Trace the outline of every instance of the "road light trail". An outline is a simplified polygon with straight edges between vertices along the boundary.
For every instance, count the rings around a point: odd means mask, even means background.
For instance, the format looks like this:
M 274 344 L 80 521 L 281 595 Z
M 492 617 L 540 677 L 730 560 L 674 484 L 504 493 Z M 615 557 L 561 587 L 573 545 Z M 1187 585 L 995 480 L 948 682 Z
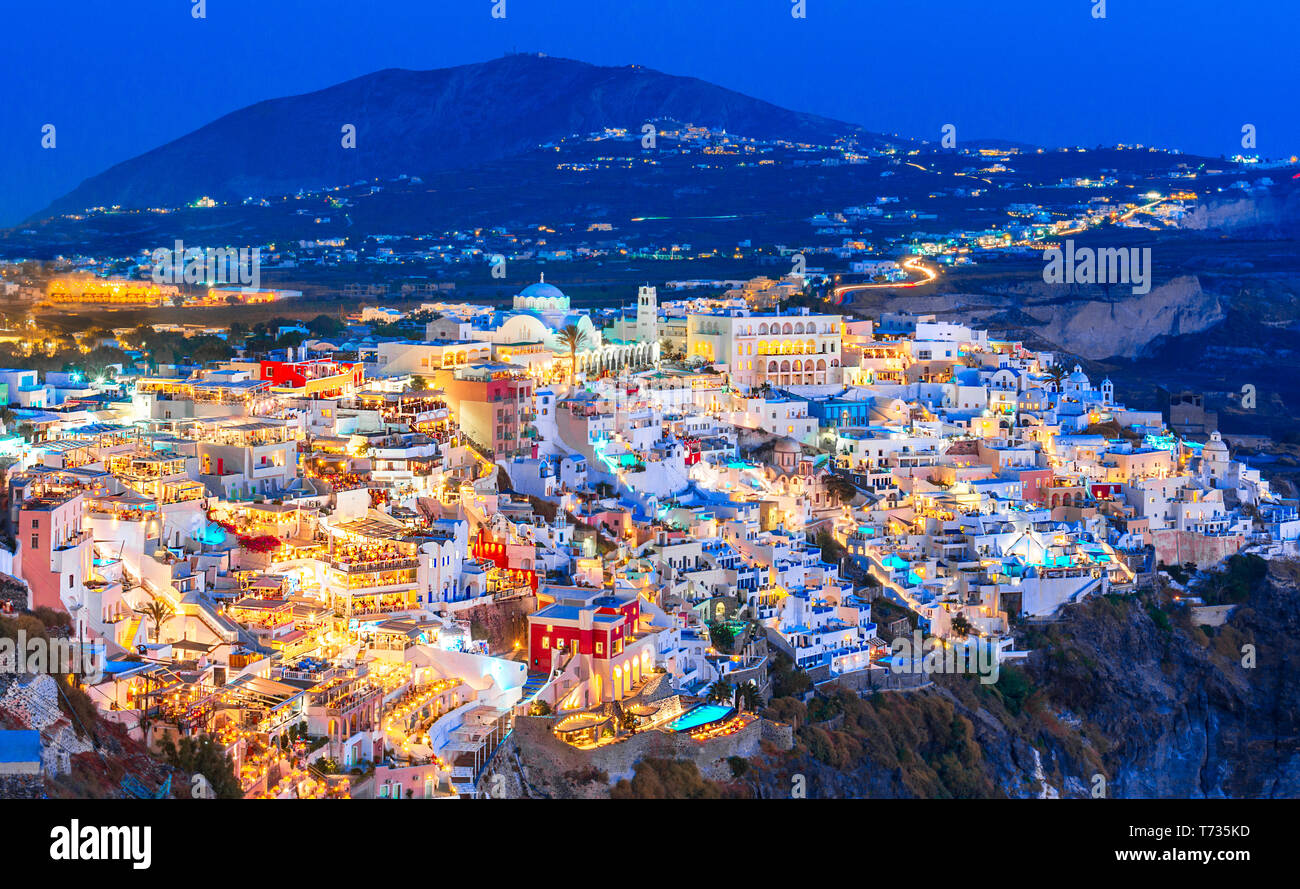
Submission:
M 907 288 L 926 285 L 937 279 L 938 273 L 935 269 L 922 264 L 919 257 L 911 257 L 901 263 L 902 267 L 908 270 L 922 275 L 923 279 L 899 283 L 869 283 L 842 285 L 833 289 L 834 304 L 842 306 L 844 294 L 862 290 L 888 288 Z

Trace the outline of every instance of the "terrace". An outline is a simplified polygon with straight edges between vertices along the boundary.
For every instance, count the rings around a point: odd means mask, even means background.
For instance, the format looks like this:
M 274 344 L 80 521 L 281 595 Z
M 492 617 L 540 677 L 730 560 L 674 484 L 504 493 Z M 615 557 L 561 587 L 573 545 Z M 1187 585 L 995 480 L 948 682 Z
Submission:
M 214 423 L 200 422 L 194 424 L 189 431 L 191 437 L 209 444 L 225 446 L 250 447 L 287 442 L 297 439 L 297 429 L 283 422 L 260 420 L 240 420 Z

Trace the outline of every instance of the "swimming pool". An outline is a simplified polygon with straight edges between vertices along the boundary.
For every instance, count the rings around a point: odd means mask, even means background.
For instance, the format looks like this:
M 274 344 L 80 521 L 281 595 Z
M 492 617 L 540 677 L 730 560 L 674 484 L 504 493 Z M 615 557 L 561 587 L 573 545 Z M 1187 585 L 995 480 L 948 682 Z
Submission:
M 701 704 L 682 714 L 669 723 L 668 727 L 671 731 L 678 732 L 687 731 L 718 721 L 732 713 L 732 708 L 728 706 L 715 704 Z

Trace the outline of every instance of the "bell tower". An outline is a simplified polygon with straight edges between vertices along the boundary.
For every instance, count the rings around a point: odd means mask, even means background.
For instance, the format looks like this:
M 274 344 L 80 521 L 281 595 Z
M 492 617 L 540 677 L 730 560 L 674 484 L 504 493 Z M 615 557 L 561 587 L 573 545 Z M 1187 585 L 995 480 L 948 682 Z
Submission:
M 657 324 L 657 291 L 655 287 L 648 285 L 642 285 L 638 291 L 636 322 L 636 331 L 638 340 L 643 342 L 658 343 Z

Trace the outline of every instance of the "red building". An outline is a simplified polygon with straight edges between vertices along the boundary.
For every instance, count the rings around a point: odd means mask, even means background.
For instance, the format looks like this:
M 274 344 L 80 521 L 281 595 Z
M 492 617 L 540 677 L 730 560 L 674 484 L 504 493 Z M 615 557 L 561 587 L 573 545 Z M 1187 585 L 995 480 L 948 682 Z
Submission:
M 260 379 L 270 381 L 273 388 L 294 390 L 296 394 L 325 397 L 337 397 L 360 386 L 364 379 L 363 365 L 359 363 L 350 364 L 337 362 L 330 359 L 312 359 L 296 362 L 260 361 Z
M 510 572 L 510 580 L 521 583 L 526 582 L 535 594 L 538 588 L 538 574 L 533 568 L 536 549 L 534 545 L 520 544 L 510 545 L 499 542 L 482 527 L 471 543 L 471 554 L 477 559 L 484 559 L 492 562 L 498 569 Z
M 1042 503 L 1044 499 L 1045 489 L 1054 477 L 1053 471 L 1049 469 L 1022 469 L 1017 473 L 1022 486 L 1022 497 L 1026 502 Z
M 574 588 L 584 599 L 562 598 L 529 615 L 529 669 L 533 672 L 545 672 L 551 668 L 554 654 L 572 652 L 589 655 L 598 659 L 611 659 L 622 653 L 625 643 L 634 633 L 640 612 L 638 598 L 622 599 L 607 595 L 595 595 L 603 591 Z
M 550 586 L 543 589 L 539 596 L 539 602 L 552 601 L 529 616 L 528 670 L 532 673 L 550 673 L 552 669 L 566 665 L 577 682 L 563 693 L 565 707 L 588 706 L 629 696 L 654 671 L 654 635 L 641 631 L 639 599 L 613 596 L 601 589 Z

